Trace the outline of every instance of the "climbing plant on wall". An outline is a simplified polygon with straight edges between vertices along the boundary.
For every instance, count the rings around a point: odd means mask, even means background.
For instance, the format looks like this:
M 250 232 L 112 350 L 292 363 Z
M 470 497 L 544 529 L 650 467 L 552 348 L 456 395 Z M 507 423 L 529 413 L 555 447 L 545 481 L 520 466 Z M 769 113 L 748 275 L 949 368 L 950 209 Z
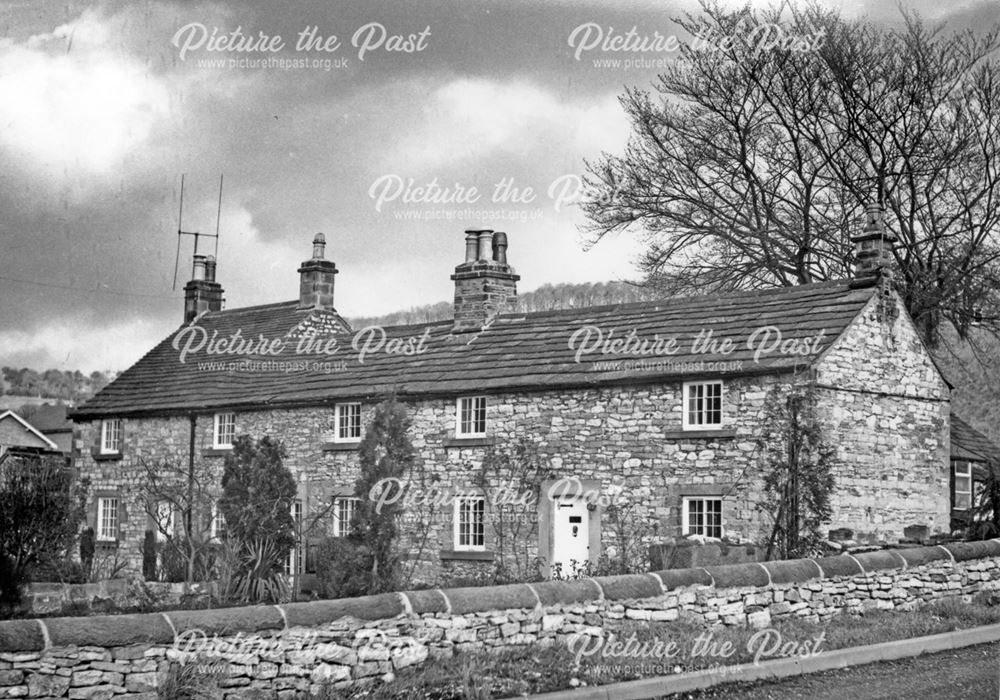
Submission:
M 761 424 L 763 428 L 757 442 L 759 464 L 763 478 L 763 497 L 758 507 L 771 522 L 765 536 L 766 558 L 770 560 L 804 557 L 819 552 L 823 538 L 821 527 L 830 520 L 832 513 L 830 498 L 835 483 L 831 468 L 834 450 L 825 438 L 822 424 L 817 414 L 816 389 L 810 385 L 773 388 L 765 399 Z

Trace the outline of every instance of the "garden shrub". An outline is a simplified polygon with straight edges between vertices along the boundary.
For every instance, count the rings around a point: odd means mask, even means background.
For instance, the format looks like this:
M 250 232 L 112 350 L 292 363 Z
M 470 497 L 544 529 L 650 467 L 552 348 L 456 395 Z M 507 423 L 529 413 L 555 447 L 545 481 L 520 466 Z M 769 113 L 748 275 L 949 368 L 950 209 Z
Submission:
M 143 576 L 146 581 L 153 581 L 157 580 L 157 545 L 155 532 L 151 530 L 146 530 L 142 546 L 142 568 Z

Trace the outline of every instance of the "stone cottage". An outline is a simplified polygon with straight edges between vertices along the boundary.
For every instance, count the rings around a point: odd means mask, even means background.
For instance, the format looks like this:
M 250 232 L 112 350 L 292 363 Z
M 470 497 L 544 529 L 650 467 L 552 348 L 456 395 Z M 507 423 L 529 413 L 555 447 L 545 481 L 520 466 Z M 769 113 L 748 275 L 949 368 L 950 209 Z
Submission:
M 522 487 L 505 483 L 507 472 L 482 474 L 483 461 L 526 443 L 545 465 L 536 475 L 539 498 L 520 509 L 518 542 L 525 554 L 561 571 L 607 556 L 622 556 L 631 536 L 642 546 L 689 536 L 758 543 L 772 516 L 760 511 L 761 467 L 757 443 L 767 405 L 805 382 L 814 388 L 826 438 L 835 449 L 832 528 L 850 528 L 858 539 L 897 541 L 908 526 L 925 526 L 931 534 L 950 528 L 949 389 L 887 279 L 888 241 L 876 208 L 856 240 L 858 267 L 854 279 L 761 291 L 521 314 L 515 305 L 518 276 L 508 261 L 508 236 L 486 229 L 466 230 L 464 260 L 454 268 L 454 320 L 407 326 L 353 329 L 334 307 L 336 264 L 326 259 L 324 235 L 315 236 L 312 257 L 301 264 L 299 299 L 260 306 L 225 309 L 213 259 L 195 255 L 181 327 L 74 413 L 87 449 L 78 460 L 92 487 L 92 522 L 99 540 L 136 563 L 149 518 L 139 503 L 144 461 L 163 460 L 218 471 L 237 434 L 281 438 L 300 486 L 296 517 L 332 507 L 332 535 L 344 535 L 354 509 L 359 443 L 377 402 L 393 391 L 408 408 L 421 480 L 451 497 L 413 499 L 412 556 L 427 577 L 468 576 L 506 556 L 511 537 L 502 535 L 503 494 Z M 291 566 L 300 571 L 312 568 L 304 546 Z

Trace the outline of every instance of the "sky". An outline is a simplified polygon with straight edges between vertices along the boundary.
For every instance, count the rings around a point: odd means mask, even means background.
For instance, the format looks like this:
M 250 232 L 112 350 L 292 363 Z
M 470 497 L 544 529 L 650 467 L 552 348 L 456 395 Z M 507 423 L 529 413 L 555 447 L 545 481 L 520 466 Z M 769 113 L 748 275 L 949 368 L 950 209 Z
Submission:
M 242 2 L 25 0 L 0 4 L 0 366 L 123 371 L 182 322 L 184 283 L 190 278 L 193 237 L 182 237 L 174 289 L 181 179 L 184 175 L 183 230 L 219 234 L 217 279 L 225 289 L 227 309 L 296 298 L 299 264 L 310 256 L 312 236 L 325 233 L 328 257 L 338 264 L 335 306 L 343 316 L 370 316 L 452 298 L 450 275 L 464 257 L 464 229 L 479 225 L 509 233 L 508 259 L 521 276 L 520 292 L 549 283 L 634 279 L 643 237 L 632 231 L 593 244 L 580 229 L 586 220 L 577 205 L 585 162 L 624 149 L 630 125 L 617 100 L 627 85 L 650 87 L 656 68 L 626 66 L 625 61 L 667 55 L 606 51 L 586 44 L 626 32 L 684 36 L 672 19 L 699 9 L 691 0 L 645 2 L 488 0 Z M 902 2 L 926 18 L 964 29 L 1000 20 L 1000 2 Z M 897 3 L 872 0 L 823 0 L 848 17 L 898 23 Z M 200 239 L 200 253 L 216 253 L 212 239 Z

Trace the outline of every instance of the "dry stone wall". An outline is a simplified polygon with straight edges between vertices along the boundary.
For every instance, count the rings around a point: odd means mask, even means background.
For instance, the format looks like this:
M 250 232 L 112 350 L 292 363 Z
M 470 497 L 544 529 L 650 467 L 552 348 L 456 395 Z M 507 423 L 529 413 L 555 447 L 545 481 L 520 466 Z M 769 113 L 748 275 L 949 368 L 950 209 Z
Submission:
M 912 609 L 925 602 L 1000 588 L 1000 540 L 800 560 L 661 571 L 648 574 L 478 588 L 416 591 L 348 599 L 205 611 L 0 622 L 0 698 L 153 699 L 171 664 L 194 663 L 218 675 L 224 695 L 231 698 L 294 698 L 298 692 L 317 692 L 325 684 L 344 689 L 391 678 L 403 668 L 468 651 L 528 645 L 549 646 L 567 643 L 574 634 L 605 638 L 623 620 L 668 626 L 683 616 L 711 624 L 764 626 L 791 616 L 819 622 L 838 614 L 874 609 Z

